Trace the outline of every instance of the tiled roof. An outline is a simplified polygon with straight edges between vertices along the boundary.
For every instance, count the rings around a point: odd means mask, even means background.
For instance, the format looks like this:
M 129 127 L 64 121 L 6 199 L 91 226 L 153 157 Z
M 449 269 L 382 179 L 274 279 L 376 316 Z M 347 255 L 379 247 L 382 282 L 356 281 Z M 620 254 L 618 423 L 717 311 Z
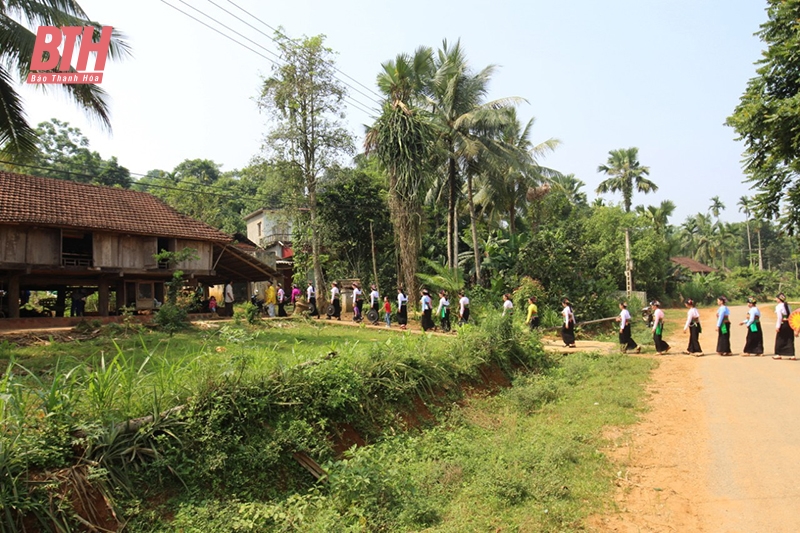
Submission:
M 673 257 L 669 260 L 680 266 L 687 268 L 690 272 L 695 273 L 709 273 L 714 272 L 717 270 L 709 266 L 703 264 L 691 258 L 687 257 Z
M 7 223 L 64 227 L 166 237 L 171 237 L 219 242 L 231 242 L 230 236 L 202 222 L 179 213 L 155 197 L 147 193 L 125 189 L 77 183 L 63 180 L 0 172 L 0 224 Z

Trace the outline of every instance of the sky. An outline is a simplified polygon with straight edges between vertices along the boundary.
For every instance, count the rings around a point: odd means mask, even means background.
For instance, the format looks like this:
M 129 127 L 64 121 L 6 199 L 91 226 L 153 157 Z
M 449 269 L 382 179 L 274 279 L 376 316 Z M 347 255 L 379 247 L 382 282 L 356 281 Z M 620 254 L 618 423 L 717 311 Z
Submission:
M 375 82 L 381 63 L 421 46 L 440 47 L 443 41 L 460 41 L 474 70 L 496 64 L 488 98 L 522 97 L 518 114 L 523 121 L 536 117 L 531 137 L 535 144 L 554 137 L 562 144 L 539 163 L 583 180 L 590 202 L 603 178 L 596 168 L 607 161 L 610 150 L 635 146 L 659 191 L 650 195 L 634 194 L 633 204 L 657 205 L 668 198 L 678 206 L 671 222 L 679 225 L 688 215 L 708 211 L 711 197 L 718 195 L 726 206 L 723 220 L 744 220 L 736 205 L 741 196 L 752 194 L 741 170 L 742 144 L 725 124 L 754 73 L 763 45 L 754 34 L 766 19 L 766 0 L 500 0 L 493 2 L 439 0 L 392 2 L 362 0 L 269 2 L 248 0 L 78 0 L 91 19 L 125 32 L 134 57 L 107 63 L 102 86 L 110 95 L 112 133 L 90 119 L 62 94 L 27 85 L 22 92 L 31 124 L 56 118 L 77 127 L 90 139 L 90 147 L 106 158 L 114 156 L 134 174 L 156 169 L 171 170 L 184 159 L 212 159 L 226 170 L 241 168 L 260 153 L 269 122 L 255 104 L 262 78 L 270 74 L 278 47 L 269 39 L 278 26 L 291 38 L 323 34 L 334 52 L 341 78 L 351 85 L 346 121 L 361 147 L 365 124 L 371 123 L 378 110 Z M 257 51 L 249 51 L 170 6 L 197 17 Z M 218 24 L 225 24 L 255 42 L 249 42 Z M 250 27 L 221 10 L 226 9 L 256 28 Z M 607 200 L 619 202 L 619 195 L 606 195 Z

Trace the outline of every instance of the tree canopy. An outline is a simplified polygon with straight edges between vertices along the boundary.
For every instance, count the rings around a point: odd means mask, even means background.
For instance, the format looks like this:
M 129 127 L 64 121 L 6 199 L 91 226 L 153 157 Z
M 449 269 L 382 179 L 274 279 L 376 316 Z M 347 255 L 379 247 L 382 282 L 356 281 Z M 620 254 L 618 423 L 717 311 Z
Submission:
M 757 191 L 754 201 L 757 210 L 770 217 L 781 217 L 784 225 L 790 232 L 795 232 L 800 222 L 800 116 L 800 56 L 796 53 L 800 46 L 800 0 L 768 0 L 768 19 L 757 34 L 766 47 L 758 63 L 757 75 L 748 81 L 747 87 L 733 113 L 727 120 L 727 125 L 733 127 L 745 145 L 744 168 L 749 180 Z

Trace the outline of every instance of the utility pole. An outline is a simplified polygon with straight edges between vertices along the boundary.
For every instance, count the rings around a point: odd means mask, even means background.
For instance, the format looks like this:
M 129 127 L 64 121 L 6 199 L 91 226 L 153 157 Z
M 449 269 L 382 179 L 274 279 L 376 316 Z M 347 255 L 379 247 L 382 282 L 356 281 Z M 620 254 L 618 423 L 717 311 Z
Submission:
M 631 255 L 629 230 L 627 227 L 625 230 L 625 270 L 626 288 L 627 298 L 630 300 L 633 289 L 633 281 L 632 277 L 633 263 Z
M 373 271 L 376 289 L 380 293 L 377 270 L 376 254 L 374 237 L 373 228 L 373 223 L 374 222 L 370 221 L 370 226 L 371 246 L 373 267 Z

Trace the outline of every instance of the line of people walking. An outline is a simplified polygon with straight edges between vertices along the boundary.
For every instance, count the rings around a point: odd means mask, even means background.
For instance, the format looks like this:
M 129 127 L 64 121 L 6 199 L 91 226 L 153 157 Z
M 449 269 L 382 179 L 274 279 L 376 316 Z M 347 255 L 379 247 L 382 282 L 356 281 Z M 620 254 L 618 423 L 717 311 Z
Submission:
M 796 360 L 794 340 L 800 333 L 800 329 L 794 330 L 790 324 L 791 308 L 787 302 L 785 294 L 781 293 L 775 297 L 777 304 L 775 308 L 776 320 L 775 328 L 774 359 Z M 748 314 L 739 324 L 747 328 L 746 341 L 740 356 L 764 356 L 764 338 L 761 320 L 761 314 L 755 298 L 747 298 Z M 718 296 L 717 301 L 718 308 L 716 312 L 715 330 L 717 334 L 716 353 L 721 356 L 732 356 L 730 336 L 731 332 L 731 312 L 727 305 L 728 301 L 725 296 Z M 694 301 L 688 298 L 685 302 L 687 314 L 683 330 L 689 337 L 687 349 L 682 353 L 697 356 L 704 355 L 699 339 L 702 329 L 699 312 Z M 663 340 L 665 317 L 659 301 L 653 301 L 649 304 L 652 315 L 652 322 L 650 326 L 653 336 L 653 342 L 658 355 L 665 355 L 670 349 L 670 345 Z M 640 352 L 640 348 L 632 338 L 631 329 L 631 316 L 626 305 L 623 301 L 620 305 L 620 314 L 616 319 L 619 324 L 619 341 L 623 353 L 630 351 Z M 565 324 L 567 324 L 567 314 L 572 312 L 567 302 L 564 310 Z M 566 345 L 570 337 L 566 337 L 564 341 Z

